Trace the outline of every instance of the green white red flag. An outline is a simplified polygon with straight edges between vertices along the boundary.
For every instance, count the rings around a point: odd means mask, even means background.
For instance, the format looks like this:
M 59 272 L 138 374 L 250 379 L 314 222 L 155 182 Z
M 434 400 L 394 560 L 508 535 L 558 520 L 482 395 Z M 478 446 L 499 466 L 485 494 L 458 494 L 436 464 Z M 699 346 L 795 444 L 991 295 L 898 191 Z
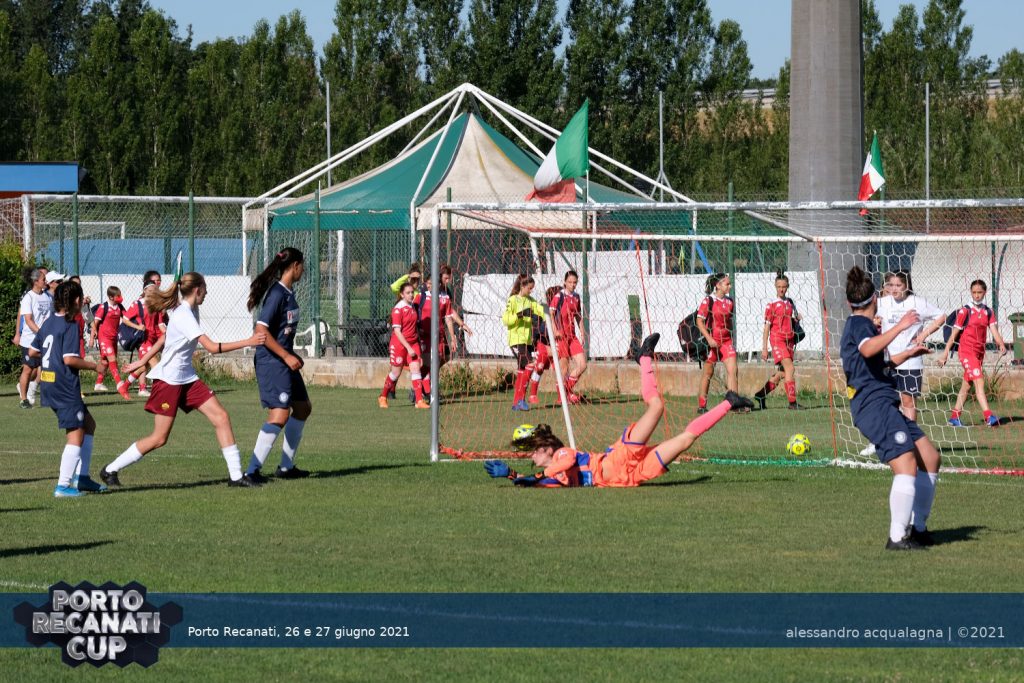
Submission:
M 526 197 L 527 201 L 533 200 L 568 203 L 576 201 L 575 179 L 586 175 L 589 171 L 588 122 L 589 100 L 587 100 L 566 126 L 548 154 L 543 160 L 534 178 L 534 188 Z
M 885 183 L 882 161 L 878 139 L 875 132 L 871 148 L 866 159 L 862 174 L 858 195 L 858 201 L 868 201 Z M 862 208 L 859 215 L 867 215 L 867 210 Z

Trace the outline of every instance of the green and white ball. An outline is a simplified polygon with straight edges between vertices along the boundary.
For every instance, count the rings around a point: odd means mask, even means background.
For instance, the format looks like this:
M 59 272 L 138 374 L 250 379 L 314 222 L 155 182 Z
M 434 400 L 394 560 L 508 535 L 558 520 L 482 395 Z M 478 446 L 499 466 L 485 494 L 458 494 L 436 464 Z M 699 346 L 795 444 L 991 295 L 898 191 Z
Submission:
M 810 441 L 806 435 L 797 433 L 791 436 L 787 444 L 787 452 L 791 455 L 798 457 L 804 456 L 810 453 L 811 447 Z

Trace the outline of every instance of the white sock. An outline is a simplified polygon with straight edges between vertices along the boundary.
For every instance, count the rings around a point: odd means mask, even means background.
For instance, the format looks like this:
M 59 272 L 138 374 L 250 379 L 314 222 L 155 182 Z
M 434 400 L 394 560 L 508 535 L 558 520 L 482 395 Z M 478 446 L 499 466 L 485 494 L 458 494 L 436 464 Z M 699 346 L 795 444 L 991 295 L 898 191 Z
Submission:
M 61 458 L 59 473 L 58 486 L 69 487 L 76 468 L 79 463 L 81 448 L 67 443 L 64 448 Z
M 230 479 L 235 482 L 242 477 L 240 457 L 240 452 L 237 444 L 232 444 L 221 449 L 227 465 Z
M 258 469 L 262 467 L 272 449 L 278 435 L 283 428 L 277 424 L 265 423 L 262 427 L 257 437 L 250 463 L 246 473 L 251 475 Z
M 93 448 L 93 435 L 85 434 L 83 440 L 80 452 L 80 461 L 79 476 L 89 477 L 89 473 Z
M 282 451 L 282 458 L 280 467 L 284 470 L 290 470 L 294 465 L 295 454 L 300 442 L 305 422 L 290 416 L 284 427 L 284 439 Z
M 915 480 L 915 496 L 913 510 L 914 527 L 918 531 L 925 531 L 927 520 L 930 514 L 934 499 L 938 473 L 931 473 L 919 470 Z
M 106 466 L 107 473 L 115 473 L 141 459 L 143 455 L 139 450 L 136 443 L 132 443 L 129 447 L 112 462 Z
M 542 376 L 537 373 L 538 372 L 533 372 L 531 376 L 531 381 L 534 382 L 539 382 Z
M 893 478 L 889 501 L 891 517 L 890 528 L 890 539 L 895 542 L 902 540 L 906 535 L 914 506 L 915 492 L 915 477 L 910 475 L 895 474 Z
M 27 391 L 26 398 L 30 403 L 34 401 L 38 388 L 38 381 L 30 381 L 28 385 Z
M 388 374 L 390 378 L 393 382 L 397 382 L 400 376 L 400 370 L 394 369 Z

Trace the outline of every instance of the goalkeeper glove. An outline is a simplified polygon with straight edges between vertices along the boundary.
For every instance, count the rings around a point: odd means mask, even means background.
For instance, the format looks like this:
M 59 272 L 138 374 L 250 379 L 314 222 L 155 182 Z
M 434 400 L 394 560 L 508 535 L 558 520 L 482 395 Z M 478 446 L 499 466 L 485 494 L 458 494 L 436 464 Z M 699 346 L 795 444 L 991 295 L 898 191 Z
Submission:
M 507 465 L 507 464 L 499 460 L 486 460 L 484 464 L 485 469 L 492 478 L 509 478 L 514 480 L 519 475 Z
M 512 479 L 515 486 L 533 486 L 537 484 L 539 480 L 538 475 L 531 475 L 529 476 L 524 476 Z

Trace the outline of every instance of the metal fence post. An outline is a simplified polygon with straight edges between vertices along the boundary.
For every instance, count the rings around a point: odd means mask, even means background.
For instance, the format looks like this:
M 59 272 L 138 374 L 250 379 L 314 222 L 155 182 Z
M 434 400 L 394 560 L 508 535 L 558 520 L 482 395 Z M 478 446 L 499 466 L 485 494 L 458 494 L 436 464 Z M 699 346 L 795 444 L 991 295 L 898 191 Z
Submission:
M 188 210 L 188 227 L 189 249 L 189 271 L 195 271 L 195 204 L 193 192 L 190 191 L 189 195 Z M 244 225 L 243 230 L 244 233 Z
M 318 183 L 315 195 L 315 202 L 313 228 L 311 285 L 313 289 L 312 296 L 312 312 L 314 357 L 319 358 L 321 354 L 320 319 L 320 202 L 320 188 Z
M 73 247 L 72 270 L 74 275 L 80 275 L 79 248 L 79 202 L 78 195 L 76 192 L 72 198 L 72 233 Z

